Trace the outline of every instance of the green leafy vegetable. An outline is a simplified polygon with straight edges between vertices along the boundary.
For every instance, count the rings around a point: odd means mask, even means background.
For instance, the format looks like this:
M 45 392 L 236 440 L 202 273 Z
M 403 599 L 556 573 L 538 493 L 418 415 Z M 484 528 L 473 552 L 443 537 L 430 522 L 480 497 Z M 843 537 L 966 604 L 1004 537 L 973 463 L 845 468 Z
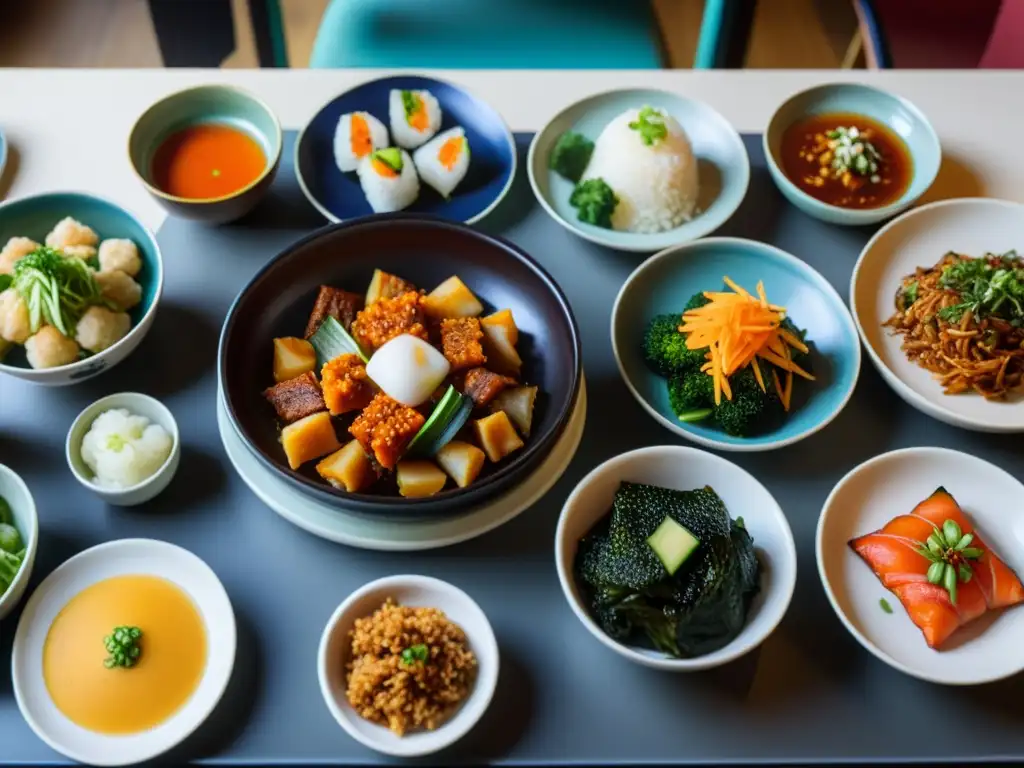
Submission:
M 0 293 L 6 290 L 13 284 L 13 275 L 9 274 L 0 274 Z
M 0 496 L 0 523 L 3 523 L 13 525 L 14 522 L 13 513 L 9 504 L 3 496 Z
M 328 362 L 343 354 L 357 354 L 364 363 L 369 359 L 355 340 L 338 320 L 332 316 L 327 316 L 318 329 L 309 340 L 317 355 L 317 363 L 320 368 Z
M 583 222 L 610 229 L 612 228 L 611 218 L 619 201 L 612 189 L 603 179 L 595 178 L 580 182 L 575 188 L 570 198 L 570 204 L 578 209 L 578 219 Z
M 919 283 L 915 280 L 910 283 L 904 288 L 903 297 L 903 302 L 904 308 L 911 306 L 912 304 L 916 302 L 919 296 Z
M 881 608 L 884 612 L 888 614 L 892 614 L 893 610 L 891 606 L 885 598 L 881 598 L 879 602 Z
M 558 138 L 550 157 L 550 166 L 557 173 L 573 183 L 577 183 L 581 178 L 592 155 L 594 148 L 594 143 L 583 135 L 573 131 L 567 131 Z
M 4 594 L 13 582 L 21 566 L 27 550 L 23 549 L 16 553 L 10 553 L 3 549 L 0 549 L 0 597 Z
M 646 146 L 651 146 L 667 137 L 667 127 L 665 126 L 663 113 L 649 106 L 644 106 L 639 112 L 637 120 L 629 123 L 629 128 L 639 133 L 642 141 Z
M 103 297 L 100 289 L 89 268 L 81 259 L 65 257 L 60 251 L 45 246 L 37 249 L 15 262 L 13 286 L 28 306 L 32 334 L 45 324 L 51 324 L 66 336 L 73 336 L 75 325 L 88 306 L 97 304 L 110 306 Z
M 940 278 L 940 286 L 959 294 L 959 301 L 953 305 L 939 310 L 939 317 L 950 323 L 958 323 L 968 310 L 978 319 L 993 316 L 1005 320 L 1017 327 L 1024 325 L 1024 261 L 1013 250 L 1000 256 L 988 255 L 982 258 L 965 258 L 945 268 Z
M 420 98 L 413 91 L 407 90 L 401 90 L 401 98 L 407 121 L 420 109 Z
M 12 554 L 21 551 L 24 547 L 22 539 L 18 531 L 13 525 L 5 523 L 0 523 L 0 549 Z
M 109 669 L 120 667 L 127 669 L 135 666 L 141 655 L 141 647 L 138 643 L 142 636 L 142 632 L 138 627 L 120 626 L 114 629 L 111 635 L 104 637 L 104 645 L 109 655 L 104 661 L 104 666 Z
M 474 403 L 472 399 L 461 394 L 450 385 L 423 425 L 410 442 L 407 452 L 414 455 L 432 456 L 453 439 L 465 424 L 472 412 Z
M 406 648 L 402 651 L 401 656 L 402 663 L 410 666 L 418 662 L 426 662 L 429 658 L 429 649 L 427 645 L 423 644 L 417 644 Z

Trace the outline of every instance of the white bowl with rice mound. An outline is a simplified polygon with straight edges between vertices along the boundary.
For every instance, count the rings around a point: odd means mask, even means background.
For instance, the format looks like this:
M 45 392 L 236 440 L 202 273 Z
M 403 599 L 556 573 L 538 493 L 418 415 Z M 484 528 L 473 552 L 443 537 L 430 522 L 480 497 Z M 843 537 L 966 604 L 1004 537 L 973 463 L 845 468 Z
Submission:
M 489 706 L 497 684 L 500 656 L 494 633 L 482 609 L 462 590 L 435 578 L 413 575 L 399 575 L 376 580 L 353 592 L 334 612 L 323 631 L 318 654 L 318 674 L 321 691 L 328 709 L 342 728 L 362 745 L 391 756 L 414 757 L 435 753 L 453 744 L 471 730 Z

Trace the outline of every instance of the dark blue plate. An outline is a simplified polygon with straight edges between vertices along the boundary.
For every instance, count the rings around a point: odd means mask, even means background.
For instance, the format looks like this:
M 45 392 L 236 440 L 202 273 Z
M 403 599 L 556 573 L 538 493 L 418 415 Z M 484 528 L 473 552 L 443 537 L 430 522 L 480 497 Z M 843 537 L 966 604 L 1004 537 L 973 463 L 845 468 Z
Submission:
M 335 164 L 333 146 L 336 127 L 341 114 L 357 111 L 369 112 L 390 128 L 388 113 L 389 92 L 393 89 L 427 89 L 438 99 L 443 113 L 442 131 L 458 126 L 463 126 L 469 142 L 471 157 L 467 176 L 447 201 L 427 185 L 421 183 L 420 196 L 406 211 L 429 214 L 457 222 L 474 223 L 495 208 L 511 187 L 516 168 L 516 154 L 513 136 L 500 114 L 490 105 L 451 83 L 421 76 L 394 76 L 367 82 L 340 95 L 319 110 L 303 130 L 296 143 L 295 166 L 299 184 L 309 201 L 330 221 L 336 222 L 373 214 L 354 173 L 342 173 Z

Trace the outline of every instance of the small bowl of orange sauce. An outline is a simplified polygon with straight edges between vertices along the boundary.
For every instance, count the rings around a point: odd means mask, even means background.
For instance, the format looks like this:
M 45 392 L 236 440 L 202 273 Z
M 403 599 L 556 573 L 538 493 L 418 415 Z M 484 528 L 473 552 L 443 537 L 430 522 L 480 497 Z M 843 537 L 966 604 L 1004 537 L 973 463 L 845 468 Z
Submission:
M 777 187 L 792 204 L 810 215 L 830 223 L 844 225 L 866 225 L 880 222 L 905 210 L 924 194 L 934 181 L 941 162 L 941 148 L 937 135 L 925 115 L 906 99 L 870 86 L 854 83 L 837 83 L 817 86 L 793 95 L 776 110 L 764 134 L 764 149 L 770 173 Z
M 279 166 L 283 140 L 279 120 L 263 101 L 242 89 L 226 85 L 205 85 L 170 94 L 149 107 L 137 120 L 130 133 L 128 144 L 129 159 L 135 172 L 151 195 L 174 215 L 211 224 L 221 224 L 240 218 L 253 209 L 269 189 Z

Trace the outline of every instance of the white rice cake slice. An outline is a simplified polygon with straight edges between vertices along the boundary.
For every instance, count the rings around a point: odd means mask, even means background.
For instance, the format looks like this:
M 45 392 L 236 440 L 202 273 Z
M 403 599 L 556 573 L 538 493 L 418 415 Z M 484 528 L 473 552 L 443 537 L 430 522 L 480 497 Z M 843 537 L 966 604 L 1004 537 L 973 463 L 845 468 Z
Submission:
M 469 169 L 470 152 L 464 129 L 460 127 L 455 127 L 439 134 L 414 152 L 413 159 L 421 180 L 433 188 L 447 199 L 465 177 Z
M 357 170 L 361 160 L 375 150 L 385 148 L 389 145 L 389 136 L 386 126 L 379 120 L 368 112 L 344 113 L 340 118 L 334 135 L 334 153 L 336 164 L 341 172 L 352 172 Z M 355 118 L 357 130 L 354 142 L 353 140 L 353 118 Z M 368 136 L 369 144 L 365 141 Z
M 389 95 L 389 117 L 392 136 L 396 145 L 406 149 L 414 149 L 422 145 L 433 137 L 441 127 L 442 113 L 438 100 L 427 90 L 406 90 L 392 89 Z
M 413 161 L 408 152 L 397 148 L 385 148 L 363 158 L 357 168 L 361 187 L 374 213 L 394 212 L 405 209 L 417 199 L 419 192 L 419 181 Z M 394 159 L 400 156 L 400 168 L 396 170 Z

